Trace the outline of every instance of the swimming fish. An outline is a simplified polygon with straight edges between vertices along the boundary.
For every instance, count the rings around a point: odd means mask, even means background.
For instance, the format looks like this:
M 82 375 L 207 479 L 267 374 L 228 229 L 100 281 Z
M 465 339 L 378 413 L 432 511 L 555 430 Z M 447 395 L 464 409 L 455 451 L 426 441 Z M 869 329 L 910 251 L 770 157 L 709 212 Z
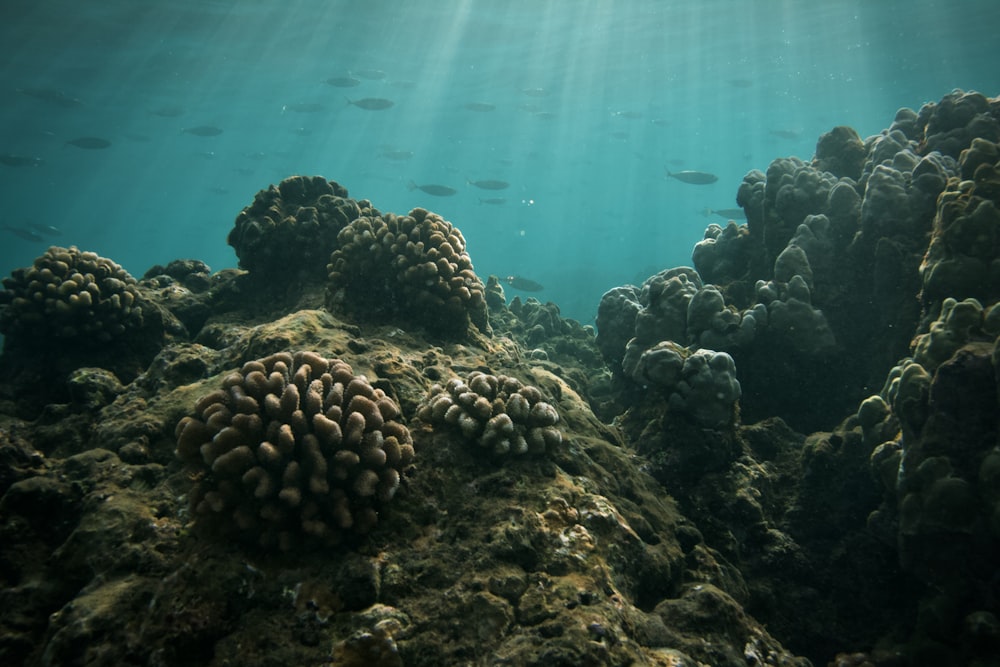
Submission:
M 352 73 L 362 78 L 372 80 L 380 80 L 385 78 L 386 72 L 379 69 L 363 69 L 351 71 Z
M 40 242 L 45 241 L 45 238 L 40 234 L 29 229 L 21 227 L 12 227 L 8 225 L 3 225 L 0 229 L 7 231 L 27 241 Z
M 282 106 L 282 111 L 286 110 L 301 113 L 314 113 L 319 112 L 325 109 L 324 105 L 317 103 L 297 103 Z
M 746 219 L 745 211 L 741 208 L 714 209 L 706 208 L 702 211 L 702 215 L 706 217 L 713 214 L 728 220 L 741 220 Z
M 612 116 L 615 117 L 627 119 L 638 119 L 642 118 L 642 113 L 638 111 L 630 110 L 619 110 L 611 113 Z
M 111 141 L 97 137 L 91 137 L 81 137 L 67 141 L 66 144 L 75 146 L 82 149 L 91 150 L 96 150 L 105 149 L 111 146 Z
M 666 173 L 667 176 L 688 184 L 701 185 L 705 185 L 714 183 L 719 179 L 716 175 L 705 172 L 690 170 L 685 170 L 677 172 L 672 172 L 667 168 Z
M 411 159 L 414 154 L 412 151 L 404 150 L 395 150 L 387 148 L 381 151 L 377 156 L 394 161 L 403 161 Z
M 62 234 L 61 230 L 51 225 L 46 225 L 34 222 L 28 223 L 28 227 L 39 233 L 54 237 L 61 236 Z
M 488 179 L 484 180 L 473 180 L 467 179 L 467 183 L 481 189 L 488 190 L 501 190 L 509 188 L 509 183 L 505 181 Z
M 772 129 L 767 133 L 770 135 L 785 139 L 792 140 L 798 139 L 802 132 L 797 130 L 787 129 Z
M 542 285 L 532 280 L 519 276 L 512 275 L 505 278 L 505 280 L 509 285 L 515 289 L 528 292 L 538 292 L 544 289 Z
M 65 108 L 70 108 L 83 106 L 83 102 L 61 91 L 52 89 L 42 88 L 20 88 L 16 91 L 47 103 Z
M 537 87 L 532 88 L 526 88 L 521 90 L 522 94 L 531 97 L 545 97 L 549 95 L 549 91 L 543 88 Z
M 490 198 L 480 198 L 479 200 L 480 204 L 497 205 L 503 205 L 507 201 L 505 197 L 494 197 Z
M 218 136 L 223 133 L 223 129 L 213 126 L 202 125 L 204 126 L 198 126 L 182 129 L 182 133 L 185 133 L 197 136 L 204 137 Z
M 753 86 L 753 82 L 749 79 L 738 78 L 736 79 L 730 79 L 726 81 L 732 86 L 738 88 L 749 88 Z
M 457 190 L 447 186 L 435 184 L 429 184 L 419 185 L 412 181 L 408 182 L 408 189 L 411 191 L 415 189 L 419 189 L 429 195 L 443 197 L 456 195 Z
M 356 78 L 348 76 L 342 77 L 332 77 L 325 80 L 325 83 L 332 86 L 345 88 L 350 87 L 356 87 L 362 82 Z
M 12 167 L 35 167 L 40 166 L 45 161 L 40 158 L 13 154 L 6 153 L 8 154 L 0 154 L 0 163 Z
M 394 102 L 385 98 L 369 98 L 367 97 L 354 100 L 347 99 L 348 103 L 365 110 L 383 110 L 394 106 Z
M 471 111 L 482 112 L 487 112 L 495 110 L 495 105 L 489 103 L 477 102 L 470 102 L 463 105 L 464 108 Z
M 182 107 L 173 105 L 166 105 L 150 111 L 151 114 L 168 118 L 178 117 L 184 114 L 184 110 Z

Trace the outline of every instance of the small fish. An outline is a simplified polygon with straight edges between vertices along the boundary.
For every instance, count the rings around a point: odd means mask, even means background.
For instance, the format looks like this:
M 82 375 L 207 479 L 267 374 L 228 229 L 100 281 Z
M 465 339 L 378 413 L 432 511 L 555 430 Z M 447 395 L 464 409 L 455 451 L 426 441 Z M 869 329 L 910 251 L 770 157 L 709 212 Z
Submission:
M 223 133 L 223 129 L 213 126 L 202 125 L 204 126 L 198 126 L 182 129 L 182 133 L 185 133 L 197 136 L 204 137 L 218 136 Z
M 365 110 L 383 110 L 394 106 L 394 102 L 385 98 L 366 98 L 368 97 L 355 100 L 347 100 L 348 104 L 358 107 Z
M 29 229 L 21 227 L 12 227 L 8 225 L 3 225 L 0 229 L 7 231 L 27 241 L 40 242 L 44 242 L 45 238 L 40 234 Z
M 53 226 L 32 222 L 27 225 L 33 230 L 42 234 L 54 237 L 62 236 L 61 230 Z
M 503 205 L 507 201 L 505 197 L 493 197 L 489 198 L 479 198 L 479 204 L 496 205 Z
M 637 111 L 631 110 L 619 110 L 621 111 L 616 111 L 611 114 L 614 117 L 622 118 L 627 119 L 638 119 L 642 118 L 642 113 Z
M 25 95 L 59 107 L 70 108 L 83 106 L 83 103 L 78 99 L 58 90 L 43 88 L 20 88 L 16 91 Z
M 688 184 L 701 185 L 705 185 L 714 183 L 719 179 L 716 175 L 705 172 L 690 170 L 685 170 L 677 172 L 672 172 L 667 168 L 666 173 L 667 176 Z
M 362 78 L 372 80 L 380 80 L 386 78 L 386 72 L 379 69 L 363 69 L 351 71 L 352 73 Z
M 91 150 L 96 150 L 105 149 L 111 146 L 111 141 L 98 137 L 91 137 L 80 137 L 66 142 L 66 144 L 74 146 L 82 149 Z
M 546 97 L 550 94 L 546 89 L 539 87 L 535 87 L 531 88 L 526 88 L 521 90 L 522 94 L 526 95 L 526 96 L 538 98 L 542 97 Z
M 737 88 L 749 88 L 753 86 L 752 80 L 748 79 L 736 78 L 738 79 L 732 79 L 726 80 L 730 85 Z
M 713 209 L 706 207 L 702 212 L 703 216 L 715 215 L 730 220 L 742 220 L 746 219 L 745 211 L 741 208 Z
M 495 110 L 495 105 L 489 103 L 477 102 L 471 102 L 464 105 L 463 104 L 463 108 L 471 111 L 482 112 L 487 112 Z
M 0 163 L 12 167 L 36 167 L 41 165 L 45 162 L 41 158 L 35 157 L 12 154 L 6 153 L 8 154 L 0 154 Z
M 209 187 L 210 192 L 217 195 L 225 195 L 229 193 L 229 190 L 225 188 L 217 186 Z
M 324 110 L 325 108 L 322 104 L 316 103 L 297 103 L 282 106 L 282 111 L 291 111 L 299 113 L 316 113 Z
M 143 143 L 151 141 L 151 137 L 147 135 L 138 133 L 132 133 L 128 132 L 123 135 L 131 141 L 136 142 Z
M 457 190 L 447 186 L 435 184 L 429 184 L 419 185 L 412 181 L 408 182 L 408 189 L 411 191 L 415 189 L 419 189 L 429 195 L 443 197 L 452 196 L 456 194 Z
M 793 140 L 798 139 L 801 134 L 801 132 L 797 130 L 785 129 L 773 129 L 768 132 L 769 135 L 784 139 Z
M 488 190 L 500 190 L 507 189 L 511 185 L 507 182 L 502 180 L 493 180 L 489 179 L 483 180 L 471 180 L 467 179 L 467 183 L 481 189 Z
M 542 285 L 532 280 L 519 276 L 512 276 L 514 275 L 505 277 L 505 282 L 515 289 L 528 292 L 538 292 L 544 289 Z
M 151 114 L 167 118 L 179 117 L 185 113 L 185 111 L 183 107 L 172 105 L 166 105 L 150 111 Z
M 412 151 L 404 150 L 400 150 L 384 149 L 377 156 L 394 161 L 403 161 L 411 159 L 414 154 Z
M 325 80 L 325 83 L 332 86 L 344 88 L 360 86 L 361 81 L 356 78 L 348 76 L 344 76 L 342 77 L 332 77 Z
M 553 119 L 557 116 L 554 112 L 546 111 L 537 111 L 532 114 L 532 116 L 538 119 L 543 120 L 549 120 Z
M 621 141 L 627 140 L 630 136 L 628 132 L 624 131 L 614 131 L 610 133 L 611 137 L 618 140 L 623 140 Z
M 670 121 L 668 119 L 658 118 L 649 120 L 651 124 L 662 127 L 669 125 Z

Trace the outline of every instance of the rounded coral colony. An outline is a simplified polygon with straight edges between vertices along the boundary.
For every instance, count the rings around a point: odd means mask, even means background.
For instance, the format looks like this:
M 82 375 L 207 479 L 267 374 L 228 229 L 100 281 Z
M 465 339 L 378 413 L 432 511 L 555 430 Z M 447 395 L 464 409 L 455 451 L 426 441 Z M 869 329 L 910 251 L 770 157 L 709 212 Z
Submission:
M 417 417 L 427 424 L 444 427 L 460 434 L 464 441 L 474 443 L 498 457 L 513 455 L 542 455 L 562 443 L 562 435 L 556 426 L 560 418 L 554 406 L 544 400 L 541 391 L 536 387 L 522 384 L 519 380 L 505 375 L 496 376 L 475 371 L 464 380 L 456 377 L 443 384 L 434 384 L 417 412 Z
M 228 243 L 236 252 L 241 267 L 254 276 L 288 280 L 290 267 L 298 271 L 300 278 L 322 282 L 327 261 L 337 242 L 337 235 L 346 225 L 364 212 L 377 215 L 367 200 L 356 201 L 348 198 L 348 190 L 337 183 L 320 177 L 294 176 L 257 193 L 253 202 L 239 213 L 228 236 Z
M 11 276 L 3 280 L 4 290 L 0 292 L 0 332 L 12 339 L 22 343 L 60 339 L 73 339 L 85 343 L 106 343 L 143 324 L 142 313 L 135 279 L 116 263 L 89 251 L 80 251 L 75 245 L 67 248 L 52 246 L 29 267 L 14 270 Z
M 417 207 L 406 216 L 388 215 L 359 217 L 342 230 L 338 237 L 338 248 L 332 253 L 328 267 L 329 283 L 328 303 L 332 309 L 349 309 L 357 315 L 379 318 L 404 315 L 420 323 L 430 330 L 445 333 L 464 333 L 470 322 L 484 333 L 489 331 L 484 285 L 475 273 L 461 231 L 436 214 Z
M 194 415 L 183 418 L 176 427 L 177 454 L 198 481 L 189 498 L 193 514 L 200 523 L 257 540 L 261 546 L 287 549 L 306 536 L 330 543 L 340 542 L 347 533 L 364 534 L 375 528 L 381 506 L 393 497 L 414 457 L 411 435 L 402 422 L 398 404 L 340 359 L 328 360 L 312 352 L 279 353 L 244 364 L 241 370 L 225 377 L 221 388 L 202 397 L 195 405 Z

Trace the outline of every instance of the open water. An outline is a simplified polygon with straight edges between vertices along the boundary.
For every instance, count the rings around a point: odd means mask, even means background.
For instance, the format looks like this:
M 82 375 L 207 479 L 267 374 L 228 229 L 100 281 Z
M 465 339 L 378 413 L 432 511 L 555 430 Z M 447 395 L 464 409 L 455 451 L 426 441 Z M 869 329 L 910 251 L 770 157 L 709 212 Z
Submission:
M 708 222 L 725 222 L 705 210 L 735 208 L 735 193 L 744 173 L 784 156 L 812 157 L 818 136 L 836 125 L 852 125 L 864 138 L 889 126 L 897 109 L 937 100 L 955 88 L 1000 94 L 1000 4 L 992 0 L 842 0 L 807 2 L 800 0 L 442 0 L 411 2 L 380 0 L 101 0 L 2 0 L 0 15 L 0 275 L 29 264 L 51 244 L 77 246 L 115 260 L 138 278 L 151 266 L 180 258 L 202 259 L 215 270 L 238 265 L 226 238 L 235 217 L 257 192 L 293 174 L 322 175 L 383 210 L 402 214 L 419 205 L 439 213 L 462 230 L 478 275 L 523 276 L 546 288 L 528 295 L 560 304 L 563 314 L 590 324 L 603 291 L 687 263 Z M 702 186 L 667 177 L 667 170 L 710 172 L 719 180 Z M 453 187 L 456 194 L 441 198 L 409 184 Z M 469 181 L 505 181 L 505 189 L 481 189 Z

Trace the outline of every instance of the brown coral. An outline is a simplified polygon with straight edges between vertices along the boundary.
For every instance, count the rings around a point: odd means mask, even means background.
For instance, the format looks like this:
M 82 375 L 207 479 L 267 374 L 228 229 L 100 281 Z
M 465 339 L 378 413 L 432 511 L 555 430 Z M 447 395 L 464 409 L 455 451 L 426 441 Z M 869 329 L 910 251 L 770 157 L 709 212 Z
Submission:
M 338 237 L 338 248 L 330 256 L 328 305 L 335 310 L 347 311 L 353 315 L 380 320 L 400 316 L 419 323 L 430 331 L 445 334 L 464 334 L 472 322 L 481 332 L 488 333 L 489 328 L 484 285 L 475 272 L 462 234 L 458 229 L 435 213 L 417 207 L 405 216 L 389 214 L 360 217 L 342 230 Z
M 256 277 L 279 279 L 286 283 L 289 279 L 289 269 L 295 269 L 299 281 L 322 283 L 326 263 L 337 242 L 337 234 L 364 211 L 371 213 L 371 202 L 349 199 L 347 189 L 333 181 L 328 181 L 320 176 L 294 176 L 257 193 L 252 204 L 244 208 L 237 217 L 226 242 L 235 249 L 241 267 Z
M 562 442 L 562 434 L 556 427 L 560 417 L 554 406 L 544 400 L 541 392 L 537 387 L 525 385 L 515 378 L 503 375 L 498 376 L 474 371 L 464 381 L 456 377 L 443 384 L 434 384 L 416 414 L 425 423 L 450 429 L 460 434 L 465 441 L 474 443 L 498 456 L 531 454 L 536 455 L 544 454 Z
M 199 481 L 189 498 L 197 520 L 221 529 L 257 539 L 261 545 L 288 548 L 303 534 L 332 542 L 340 541 L 346 532 L 367 533 L 377 524 L 379 507 L 392 498 L 414 456 L 409 430 L 399 421 L 401 414 L 398 404 L 339 359 L 328 360 L 312 352 L 280 353 L 248 363 L 224 379 L 223 386 L 198 400 L 193 415 L 180 420 L 176 429 L 178 457 L 188 464 Z
M 104 344 L 142 325 L 142 313 L 135 279 L 116 263 L 93 252 L 81 251 L 74 245 L 67 248 L 52 246 L 29 267 L 14 270 L 11 276 L 3 280 L 4 289 L 0 294 L 0 332 L 21 343 L 46 342 L 55 339 L 73 339 L 80 344 Z

